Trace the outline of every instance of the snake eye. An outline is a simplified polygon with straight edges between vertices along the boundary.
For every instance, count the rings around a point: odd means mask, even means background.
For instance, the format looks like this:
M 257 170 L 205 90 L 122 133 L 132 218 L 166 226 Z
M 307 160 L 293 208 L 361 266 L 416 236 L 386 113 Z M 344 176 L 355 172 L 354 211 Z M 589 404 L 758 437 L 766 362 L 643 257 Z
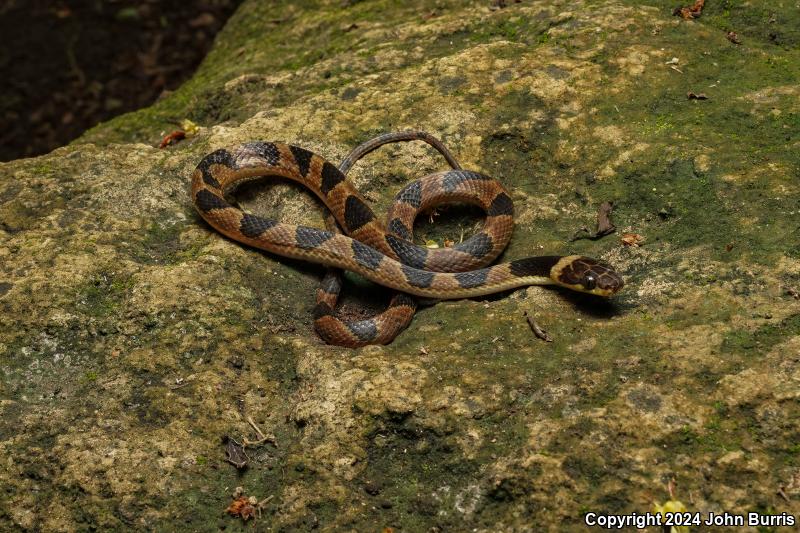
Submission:
M 593 290 L 596 286 L 596 281 L 597 281 L 594 275 L 590 274 L 588 274 L 583 278 L 582 283 L 585 289 L 589 290 Z

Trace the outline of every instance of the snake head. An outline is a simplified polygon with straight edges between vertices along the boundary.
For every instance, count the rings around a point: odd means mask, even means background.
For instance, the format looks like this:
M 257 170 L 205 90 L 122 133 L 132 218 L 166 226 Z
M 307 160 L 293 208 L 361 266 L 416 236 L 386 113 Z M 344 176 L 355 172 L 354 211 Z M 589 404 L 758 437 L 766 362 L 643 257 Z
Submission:
M 624 285 L 623 279 L 610 265 L 589 257 L 573 255 L 562 258 L 551 268 L 550 277 L 557 284 L 577 291 L 605 297 L 609 297 L 619 291 Z

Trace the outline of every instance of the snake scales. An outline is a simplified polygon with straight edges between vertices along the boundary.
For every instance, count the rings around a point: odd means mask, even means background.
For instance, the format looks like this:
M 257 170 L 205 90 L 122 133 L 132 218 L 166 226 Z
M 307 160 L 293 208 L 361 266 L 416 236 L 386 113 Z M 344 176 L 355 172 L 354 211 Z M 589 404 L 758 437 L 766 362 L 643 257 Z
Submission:
M 346 323 L 333 315 L 341 284 L 337 270 L 330 269 L 318 290 L 314 327 L 327 343 L 350 347 L 388 343 L 410 323 L 417 306 L 411 295 L 436 299 L 459 299 L 489 294 L 523 286 L 553 284 L 600 296 L 611 296 L 623 286 L 622 278 L 608 265 L 584 256 L 536 256 L 487 267 L 505 248 L 513 230 L 513 203 L 500 182 L 479 173 L 463 170 L 442 143 L 425 132 L 408 131 L 381 135 L 355 148 L 338 168 L 318 155 L 297 146 L 274 142 L 253 142 L 215 151 L 204 157 L 192 175 L 191 196 L 200 215 L 217 231 L 237 241 L 280 255 L 352 271 L 374 282 L 398 291 L 385 311 L 370 319 Z M 385 143 L 413 140 L 425 140 L 442 154 L 453 169 L 432 174 L 408 184 L 397 194 L 384 227 L 345 175 L 357 160 Z M 280 176 L 297 182 L 312 190 L 328 208 L 337 223 L 329 222 L 327 230 L 288 224 L 244 212 L 227 201 L 225 196 L 242 183 L 263 176 Z M 480 206 L 488 215 L 481 231 L 451 248 L 431 249 L 412 243 L 413 222 L 419 212 L 446 202 L 462 202 Z M 339 225 L 347 235 L 338 232 Z

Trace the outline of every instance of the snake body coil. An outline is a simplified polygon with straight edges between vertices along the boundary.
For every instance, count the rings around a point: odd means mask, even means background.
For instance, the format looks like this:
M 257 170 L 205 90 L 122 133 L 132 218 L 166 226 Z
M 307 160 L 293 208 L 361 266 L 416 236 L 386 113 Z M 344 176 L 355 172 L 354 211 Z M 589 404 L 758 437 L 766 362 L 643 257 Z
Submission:
M 192 175 L 191 195 L 195 206 L 203 218 L 219 232 L 237 241 L 280 255 L 352 271 L 376 283 L 399 291 L 385 312 L 373 318 L 353 323 L 341 322 L 333 313 L 340 284 L 336 275 L 327 275 L 318 291 L 315 312 L 315 328 L 328 343 L 352 347 L 389 342 L 408 325 L 416 307 L 411 295 L 436 299 L 458 299 L 484 295 L 533 284 L 554 284 L 601 296 L 610 296 L 623 286 L 622 278 L 609 266 L 583 256 L 537 256 L 486 267 L 506 246 L 513 228 L 513 203 L 500 183 L 479 173 L 463 170 L 439 141 L 423 132 L 400 132 L 379 137 L 357 147 L 338 168 L 318 155 L 299 147 L 275 142 L 252 142 L 230 149 L 217 150 L 204 157 Z M 441 152 L 453 168 L 410 183 L 397 194 L 385 228 L 344 175 L 357 159 L 386 142 L 423 139 Z M 242 183 L 261 176 L 279 176 L 298 182 L 313 191 L 327 207 L 346 234 L 314 228 L 288 224 L 244 212 L 227 201 L 225 195 Z M 414 218 L 420 211 L 453 200 L 481 206 L 488 214 L 483 230 L 452 248 L 430 249 L 411 243 Z

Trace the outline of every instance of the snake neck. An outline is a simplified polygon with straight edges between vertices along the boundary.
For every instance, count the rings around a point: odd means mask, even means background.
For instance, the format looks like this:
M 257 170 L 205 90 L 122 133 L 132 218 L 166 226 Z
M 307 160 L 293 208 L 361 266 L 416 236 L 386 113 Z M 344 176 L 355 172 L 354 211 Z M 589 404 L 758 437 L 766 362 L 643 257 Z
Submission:
M 565 257 L 561 256 L 535 256 L 509 262 L 510 269 L 512 274 L 519 277 L 547 278 L 551 283 L 556 281 L 553 278 L 553 268 Z M 536 284 L 547 284 L 546 280 Z

